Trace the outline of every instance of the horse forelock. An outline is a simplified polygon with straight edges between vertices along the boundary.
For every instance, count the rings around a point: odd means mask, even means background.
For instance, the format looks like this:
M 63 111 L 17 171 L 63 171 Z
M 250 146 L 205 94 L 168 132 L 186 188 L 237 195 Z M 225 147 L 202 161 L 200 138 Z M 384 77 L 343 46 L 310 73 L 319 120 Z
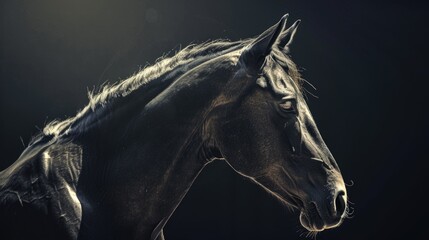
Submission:
M 266 62 L 267 65 L 271 65 L 278 64 L 289 75 L 294 84 L 297 88 L 298 93 L 302 93 L 302 84 L 304 80 L 303 79 L 297 66 L 292 60 L 290 56 L 289 56 L 279 48 L 273 48 L 271 54 L 267 57 Z M 269 68 L 263 68 L 264 74 L 270 75 L 269 71 L 271 71 L 275 68 L 271 67 L 267 67 Z M 279 81 L 283 81 L 287 82 L 289 80 L 281 79 L 281 78 L 277 80 Z M 282 83 L 275 83 L 278 84 L 284 84 Z M 272 81 L 268 81 L 269 84 Z M 277 86 L 273 86 L 271 87 L 275 87 Z

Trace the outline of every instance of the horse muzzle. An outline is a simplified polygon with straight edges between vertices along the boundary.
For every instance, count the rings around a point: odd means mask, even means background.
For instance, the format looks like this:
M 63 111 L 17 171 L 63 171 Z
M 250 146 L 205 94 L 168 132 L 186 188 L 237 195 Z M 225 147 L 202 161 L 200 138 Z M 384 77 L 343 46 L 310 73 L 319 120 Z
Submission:
M 312 201 L 305 203 L 301 211 L 300 216 L 300 221 L 302 226 L 308 230 L 313 232 L 317 232 L 322 231 L 326 229 L 334 228 L 340 225 L 347 214 L 347 196 L 345 190 L 340 190 L 335 193 L 333 197 L 329 197 L 327 202 L 325 201 Z

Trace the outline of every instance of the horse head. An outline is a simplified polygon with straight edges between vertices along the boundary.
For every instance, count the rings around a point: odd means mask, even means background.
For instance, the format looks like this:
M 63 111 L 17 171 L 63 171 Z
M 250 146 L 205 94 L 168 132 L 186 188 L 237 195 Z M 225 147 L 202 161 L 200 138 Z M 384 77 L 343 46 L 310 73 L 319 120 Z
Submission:
M 300 211 L 300 222 L 311 233 L 339 226 L 347 214 L 347 195 L 345 185 L 339 167 L 322 138 L 319 132 L 302 93 L 299 76 L 296 67 L 288 56 L 290 47 L 299 23 L 297 20 L 291 27 L 286 27 L 287 14 L 278 23 L 267 30 L 252 41 L 239 53 L 236 71 L 229 87 L 229 93 L 224 94 L 235 100 L 222 105 L 214 124 L 214 137 L 217 149 L 221 155 L 236 172 L 252 180 L 286 204 Z

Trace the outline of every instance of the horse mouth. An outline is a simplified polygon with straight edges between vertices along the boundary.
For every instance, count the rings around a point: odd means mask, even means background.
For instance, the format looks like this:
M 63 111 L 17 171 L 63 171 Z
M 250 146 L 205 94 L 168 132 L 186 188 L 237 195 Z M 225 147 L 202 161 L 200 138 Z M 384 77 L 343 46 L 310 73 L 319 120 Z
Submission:
M 300 219 L 301 225 L 309 231 L 314 232 L 318 232 L 323 231 L 326 227 L 325 223 L 321 216 L 319 211 L 315 203 L 314 202 L 310 202 L 304 210 L 304 207 L 301 211 L 300 215 Z

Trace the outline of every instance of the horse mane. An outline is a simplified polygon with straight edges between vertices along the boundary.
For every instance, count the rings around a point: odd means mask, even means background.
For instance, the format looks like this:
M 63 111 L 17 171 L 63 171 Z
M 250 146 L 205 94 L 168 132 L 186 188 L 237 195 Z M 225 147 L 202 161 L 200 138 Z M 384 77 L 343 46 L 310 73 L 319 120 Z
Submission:
M 111 108 L 118 100 L 134 94 L 138 91 L 139 94 L 143 94 L 150 89 L 155 88 L 161 83 L 169 84 L 185 73 L 190 69 L 188 65 L 195 61 L 199 61 L 199 64 L 218 56 L 241 49 L 249 44 L 254 39 L 248 39 L 233 42 L 226 40 L 216 40 L 207 42 L 200 44 L 192 44 L 180 50 L 170 57 L 164 56 L 156 60 L 154 64 L 146 67 L 126 79 L 113 84 L 107 84 L 103 85 L 96 91 L 88 91 L 89 103 L 73 117 L 67 119 L 62 121 L 55 120 L 47 124 L 39 136 L 57 136 L 69 130 L 70 126 L 82 121 L 86 118 L 99 116 L 96 112 Z M 299 72 L 295 64 L 288 55 L 277 49 L 273 53 L 273 59 L 283 66 L 294 80 L 299 83 L 301 79 Z M 30 141 L 30 145 L 39 138 L 36 136 Z M 157 89 L 158 93 L 164 89 Z M 87 118 L 84 122 L 88 122 Z
M 168 54 L 157 59 L 154 64 L 144 68 L 127 79 L 116 83 L 112 85 L 104 85 L 98 93 L 90 92 L 88 93 L 89 99 L 89 104 L 93 110 L 99 105 L 103 105 L 110 100 L 120 96 L 125 96 L 149 82 L 162 78 L 167 73 L 172 73 L 175 68 L 182 67 L 186 67 L 187 64 L 202 57 L 215 56 L 237 50 L 236 46 L 242 46 L 249 41 L 243 40 L 244 41 L 231 42 L 227 40 L 216 40 L 198 44 L 192 44 L 179 51 L 171 57 L 167 57 Z M 182 73 L 177 71 L 167 76 L 168 79 L 175 79 Z

